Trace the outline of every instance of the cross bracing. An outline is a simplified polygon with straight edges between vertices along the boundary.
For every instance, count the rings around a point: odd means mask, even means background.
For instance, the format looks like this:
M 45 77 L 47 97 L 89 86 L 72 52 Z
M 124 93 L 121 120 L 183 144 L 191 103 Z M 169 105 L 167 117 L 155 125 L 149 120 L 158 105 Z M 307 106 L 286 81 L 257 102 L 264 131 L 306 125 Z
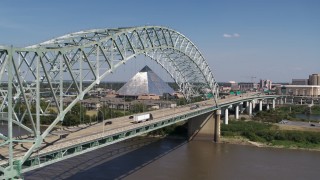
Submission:
M 199 50 L 188 38 L 176 31 L 165 27 L 151 26 L 110 29 L 97 29 L 72 33 L 38 44 L 22 48 L 0 46 L 0 119 L 8 121 L 8 135 L 0 135 L 0 146 L 10 150 L 8 161 L 10 167 L 15 167 L 12 148 L 14 141 L 12 130 L 12 122 L 34 135 L 30 141 L 34 143 L 19 161 L 21 165 L 39 148 L 41 143 L 58 122 L 62 121 L 66 113 L 78 102 L 83 99 L 85 94 L 103 79 L 129 60 L 139 55 L 143 54 L 149 57 L 163 67 L 179 86 L 182 93 L 188 99 L 205 89 L 209 89 L 216 99 L 218 92 L 218 87 L 210 68 Z M 57 110 L 56 118 L 44 131 L 40 131 L 40 116 L 47 116 L 50 103 L 54 105 Z M 76 97 L 68 106 L 64 105 L 63 101 L 69 91 L 77 91 Z M 43 106 L 40 100 L 44 97 L 52 97 L 48 106 Z M 13 169 L 0 167 L 0 172 L 13 173 Z M 26 123 L 31 124 L 26 127 Z

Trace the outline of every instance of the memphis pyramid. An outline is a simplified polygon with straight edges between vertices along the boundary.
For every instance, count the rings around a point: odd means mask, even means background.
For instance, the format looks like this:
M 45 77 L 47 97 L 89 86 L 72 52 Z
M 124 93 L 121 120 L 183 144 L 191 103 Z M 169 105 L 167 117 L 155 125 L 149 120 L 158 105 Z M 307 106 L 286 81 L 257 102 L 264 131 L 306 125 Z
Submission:
M 142 69 L 134 76 L 122 87 L 116 92 L 120 95 L 137 96 L 145 94 L 153 94 L 161 96 L 165 93 L 170 93 L 170 94 L 174 93 L 174 90 L 166 83 L 156 74 L 147 66 L 146 66 Z

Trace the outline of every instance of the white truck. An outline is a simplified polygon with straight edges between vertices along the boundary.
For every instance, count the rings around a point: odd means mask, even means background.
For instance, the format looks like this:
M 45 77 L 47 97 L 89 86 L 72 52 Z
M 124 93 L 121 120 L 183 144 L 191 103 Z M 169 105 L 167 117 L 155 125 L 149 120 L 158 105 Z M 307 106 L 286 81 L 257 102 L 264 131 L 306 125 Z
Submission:
M 153 117 L 151 113 L 146 113 L 148 114 L 142 114 L 130 116 L 131 117 L 128 117 L 133 119 L 133 123 L 138 123 L 150 120 L 154 119 L 153 118 Z

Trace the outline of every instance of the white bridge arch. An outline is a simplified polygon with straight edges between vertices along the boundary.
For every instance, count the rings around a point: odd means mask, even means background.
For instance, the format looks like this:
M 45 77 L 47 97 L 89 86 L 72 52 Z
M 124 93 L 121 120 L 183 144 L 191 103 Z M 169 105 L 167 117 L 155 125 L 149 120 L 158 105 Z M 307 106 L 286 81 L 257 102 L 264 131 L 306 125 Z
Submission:
M 218 85 L 210 68 L 202 54 L 198 49 L 190 40 L 180 33 L 176 31 L 165 27 L 155 26 L 144 26 L 142 27 L 133 27 L 110 29 L 98 29 L 83 31 L 72 33 L 38 44 L 22 48 L 0 46 L 0 95 L 1 99 L 0 108 L 0 117 L 4 120 L 10 120 L 34 135 L 33 145 L 19 162 L 21 165 L 39 147 L 44 139 L 58 122 L 62 120 L 67 112 L 78 102 L 83 99 L 85 94 L 109 74 L 129 60 L 143 53 L 159 64 L 167 71 L 177 84 L 184 96 L 188 99 L 206 89 L 212 93 L 216 103 L 218 92 Z M 46 130 L 42 132 L 40 130 L 40 116 L 46 115 L 48 107 L 41 106 L 40 101 L 43 96 L 49 96 L 57 108 L 58 114 L 56 118 Z M 12 146 L 14 141 L 12 135 L 12 127 L 8 126 L 8 136 L 0 135 L 0 146 L 7 146 L 10 152 L 9 161 L 10 168 L 13 164 Z M 65 96 L 71 89 L 77 92 L 76 98 L 69 105 L 65 106 L 63 102 Z M 31 127 L 26 127 L 24 120 L 27 116 Z M 12 170 L 0 167 L 0 171 L 10 173 Z M 24 106 L 22 110 L 16 108 Z M 34 110 L 31 105 L 36 105 Z

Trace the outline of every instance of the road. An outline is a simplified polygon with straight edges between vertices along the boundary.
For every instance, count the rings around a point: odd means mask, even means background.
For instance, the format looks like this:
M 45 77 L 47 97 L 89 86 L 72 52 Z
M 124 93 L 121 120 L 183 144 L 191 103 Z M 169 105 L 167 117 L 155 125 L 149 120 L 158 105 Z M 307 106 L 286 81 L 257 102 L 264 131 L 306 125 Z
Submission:
M 285 129 L 291 129 L 288 127 L 292 127 L 292 129 L 296 129 L 303 128 L 307 130 L 312 130 L 317 131 L 319 130 L 320 132 L 320 121 L 319 123 L 313 122 L 309 122 L 293 121 L 287 120 L 283 120 L 281 121 L 277 124 L 277 125 Z
M 86 142 L 116 133 L 125 131 L 125 130 L 139 127 L 144 125 L 150 123 L 161 121 L 165 118 L 169 118 L 179 114 L 195 111 L 200 109 L 204 109 L 211 106 L 215 106 L 213 100 L 209 100 L 198 103 L 199 108 L 194 110 L 190 110 L 190 105 L 180 106 L 173 108 L 169 108 L 157 110 L 151 112 L 154 119 L 151 121 L 135 124 L 129 118 L 129 116 L 121 117 L 103 121 L 103 122 L 95 124 L 91 126 L 81 125 L 77 127 L 66 128 L 62 130 L 57 130 L 50 133 L 44 140 L 41 146 L 36 152 L 40 154 L 45 153 L 66 147 L 81 143 Z M 31 143 L 17 143 L 14 147 L 14 156 L 17 160 L 26 153 L 29 148 L 34 144 L 30 142 Z M 248 97 L 249 97 L 253 94 L 247 94 L 240 96 L 231 96 L 224 99 L 220 99 L 218 103 L 223 104 Z M 3 145 L 0 149 L 0 165 L 8 161 L 4 157 L 8 157 L 8 147 Z M 108 125 L 104 125 L 106 121 L 112 121 L 112 124 Z M 59 136 L 66 133 L 66 137 L 62 138 Z

